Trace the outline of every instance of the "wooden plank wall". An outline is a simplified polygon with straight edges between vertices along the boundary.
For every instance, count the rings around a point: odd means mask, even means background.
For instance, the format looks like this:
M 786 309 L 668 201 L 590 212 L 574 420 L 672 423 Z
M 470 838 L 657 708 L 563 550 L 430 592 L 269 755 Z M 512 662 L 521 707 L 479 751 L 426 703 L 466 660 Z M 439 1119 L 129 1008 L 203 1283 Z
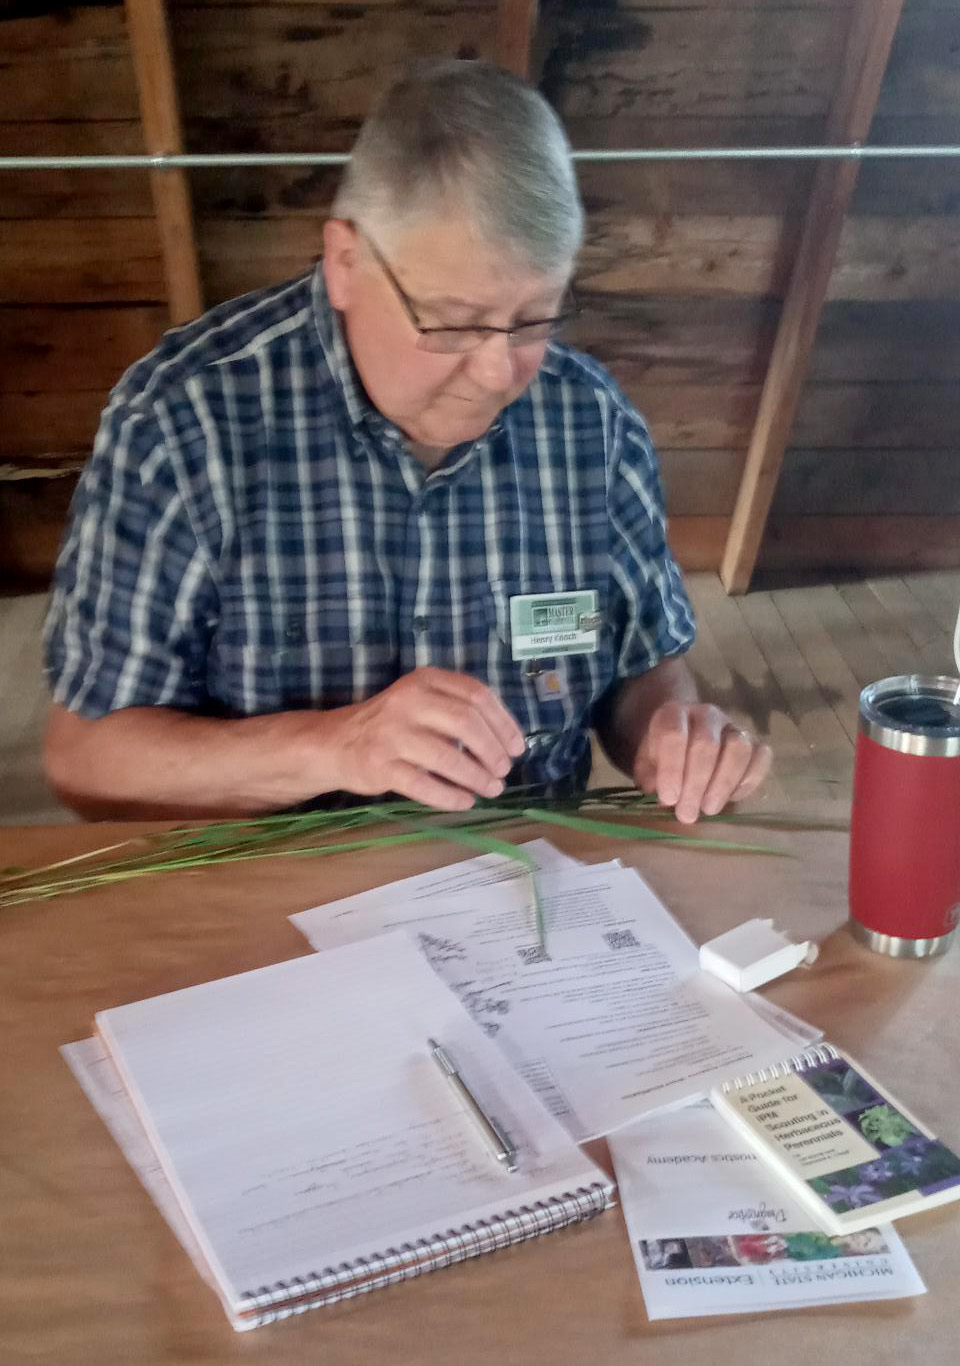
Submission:
M 768 525 L 763 559 L 769 566 L 794 563 L 801 548 L 808 563 L 843 568 L 960 566 L 960 206 L 960 160 L 864 164 L 844 232 L 813 359 L 812 369 Z M 871 140 L 881 143 L 960 143 L 960 7 L 949 0 L 908 0 L 883 86 Z
M 761 557 L 761 567 L 960 563 L 960 481 L 955 474 L 960 421 L 960 164 L 894 162 L 865 166 L 840 250 L 808 383 Z M 590 219 L 580 281 L 588 307 L 575 340 L 605 360 L 649 419 L 663 459 L 675 544 L 688 566 L 717 567 L 812 174 L 810 165 L 763 162 L 585 167 L 581 181 Z M 821 137 L 849 16 L 846 0 L 549 0 L 540 5 L 535 74 L 567 124 L 574 146 L 808 144 Z M 145 172 L 0 173 L 0 460 L 48 468 L 88 450 L 108 387 L 168 326 L 160 246 Z M 298 0 L 171 0 L 169 10 L 187 150 L 346 150 L 381 81 L 396 64 L 423 53 L 492 57 L 498 32 L 496 0 Z M 0 12 L 0 145 L 7 153 L 141 151 L 137 96 L 122 3 L 78 3 L 65 10 L 33 0 L 10 0 Z M 294 274 L 314 260 L 337 173 L 328 169 L 239 169 L 191 173 L 205 295 L 209 304 Z M 872 136 L 883 142 L 960 141 L 960 8 L 951 0 L 908 0 Z M 0 574 L 45 573 L 62 518 L 67 479 L 0 482 Z
M 806 390 L 760 559 L 760 567 L 836 569 L 960 563 L 960 387 L 954 381 L 960 330 L 960 162 L 865 164 L 841 243 Z M 718 566 L 812 172 L 800 163 L 693 165 L 591 168 L 582 177 L 592 220 L 584 273 L 598 310 L 583 343 L 609 362 L 650 421 L 661 451 L 675 543 L 687 565 Z M 850 9 L 841 3 L 670 5 L 561 6 L 543 85 L 562 111 L 576 145 L 713 145 L 807 143 L 821 139 Z M 960 141 L 960 8 L 943 0 L 907 0 L 871 138 L 882 143 Z

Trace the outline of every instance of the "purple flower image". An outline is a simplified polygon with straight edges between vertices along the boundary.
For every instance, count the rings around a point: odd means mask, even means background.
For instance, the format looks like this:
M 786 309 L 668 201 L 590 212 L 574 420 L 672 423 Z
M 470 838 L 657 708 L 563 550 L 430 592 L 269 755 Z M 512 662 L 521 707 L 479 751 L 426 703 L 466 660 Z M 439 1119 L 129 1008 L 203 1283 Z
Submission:
M 893 1164 L 883 1158 L 879 1158 L 861 1166 L 859 1170 L 863 1182 L 870 1184 L 885 1182 L 894 1179 L 896 1172 Z M 922 1157 L 917 1157 L 917 1161 L 922 1162 Z
M 856 1185 L 833 1184 L 825 1191 L 821 1192 L 830 1205 L 836 1209 L 840 1209 L 845 1206 L 850 1209 L 865 1207 L 877 1202 L 883 1197 L 877 1188 L 866 1181 Z
M 923 1168 L 927 1155 L 926 1151 L 927 1141 L 921 1136 L 917 1136 L 919 1141 L 915 1146 L 911 1146 L 911 1140 L 904 1143 L 898 1153 L 898 1162 L 900 1170 L 917 1176 Z
M 939 1189 L 960 1183 L 960 1159 L 941 1143 L 914 1131 L 899 1146 L 886 1149 L 882 1155 L 868 1162 L 839 1170 L 827 1176 L 815 1178 L 808 1184 L 837 1214 L 858 1209 L 911 1192 Z

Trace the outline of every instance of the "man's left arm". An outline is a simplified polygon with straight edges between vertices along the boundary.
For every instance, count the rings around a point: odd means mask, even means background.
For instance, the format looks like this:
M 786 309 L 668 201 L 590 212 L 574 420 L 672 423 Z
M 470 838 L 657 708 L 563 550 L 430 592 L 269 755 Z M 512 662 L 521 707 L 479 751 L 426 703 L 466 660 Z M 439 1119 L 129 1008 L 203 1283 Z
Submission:
M 698 701 L 696 682 L 683 656 L 669 656 L 641 675 L 623 679 L 613 686 L 598 708 L 593 721 L 604 749 L 611 761 L 631 776 L 643 791 L 656 792 L 663 804 L 674 807 L 678 821 L 691 824 L 701 813 L 715 815 L 729 802 L 746 798 L 762 783 L 770 769 L 772 758 L 770 747 L 738 727 L 718 707 Z

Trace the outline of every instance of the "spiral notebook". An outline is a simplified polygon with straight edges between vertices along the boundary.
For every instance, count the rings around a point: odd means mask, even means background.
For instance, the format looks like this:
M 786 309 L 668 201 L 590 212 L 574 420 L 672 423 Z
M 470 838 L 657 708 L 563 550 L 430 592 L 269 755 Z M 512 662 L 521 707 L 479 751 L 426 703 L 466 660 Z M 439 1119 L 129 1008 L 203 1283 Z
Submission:
M 406 935 L 397 933 L 103 1011 L 96 1018 L 100 1041 L 123 1093 L 96 1103 L 121 1142 L 132 1109 L 174 1205 L 168 1219 L 219 1297 L 234 1328 L 246 1329 L 385 1286 L 588 1219 L 613 1203 L 613 1183 L 577 1147 L 438 978 Z M 499 1164 L 479 1125 L 430 1053 L 430 1039 L 442 1041 L 481 1106 L 517 1148 L 517 1171 Z
M 712 1102 L 805 1205 L 828 1234 L 852 1233 L 960 1198 L 960 1158 L 848 1056 L 827 1042 L 777 1064 L 728 1082 L 710 1091 Z

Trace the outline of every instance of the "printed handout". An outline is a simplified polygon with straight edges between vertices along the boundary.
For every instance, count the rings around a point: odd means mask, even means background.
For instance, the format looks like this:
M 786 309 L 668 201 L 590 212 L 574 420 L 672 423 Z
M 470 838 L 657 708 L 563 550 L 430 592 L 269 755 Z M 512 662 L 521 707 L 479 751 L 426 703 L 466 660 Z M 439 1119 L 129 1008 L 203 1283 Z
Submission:
M 776 1060 L 818 1036 L 796 1020 L 755 1004 L 700 971 L 696 947 L 637 873 L 612 864 L 541 873 L 539 881 L 548 930 L 546 953 L 537 941 L 531 883 L 526 876 L 493 883 L 463 871 L 452 891 L 430 896 L 419 879 L 410 879 L 291 916 L 315 949 L 326 949 L 400 928 L 414 934 L 427 958 L 545 1103 L 579 1141 L 609 1133 L 641 1115 L 703 1094 L 712 1083 Z

